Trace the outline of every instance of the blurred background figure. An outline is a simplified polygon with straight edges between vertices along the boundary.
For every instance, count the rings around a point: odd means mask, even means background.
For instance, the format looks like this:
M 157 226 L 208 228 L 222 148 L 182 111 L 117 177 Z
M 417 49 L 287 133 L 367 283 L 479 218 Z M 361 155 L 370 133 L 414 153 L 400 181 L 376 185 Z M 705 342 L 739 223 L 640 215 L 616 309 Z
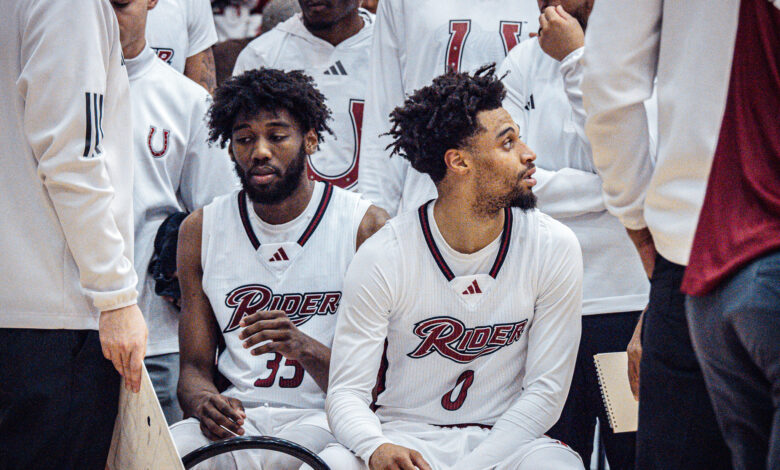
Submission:
M 161 59 L 212 93 L 216 85 L 214 59 L 211 48 L 218 40 L 209 0 L 160 0 L 156 8 L 150 12 L 147 23 L 146 37 L 150 46 Z
M 307 158 L 309 177 L 314 180 L 330 182 L 342 188 L 355 188 L 358 180 L 359 156 L 369 59 L 373 29 L 374 15 L 358 8 L 359 0 L 300 0 L 301 13 L 276 26 L 273 30 L 252 41 L 239 56 L 233 73 L 238 75 L 247 70 L 265 67 L 286 70 L 303 70 L 314 78 L 318 89 L 325 95 L 327 103 L 333 114 L 330 124 L 333 134 L 320 143 L 319 150 Z
M 129 122 L 131 114 L 128 82 L 121 51 L 119 29 L 109 1 L 0 0 L 0 10 L 4 12 L 0 34 L 0 102 L 3 108 L 0 124 L 3 150 L 0 154 L 0 212 L 4 221 L 0 235 L 0 270 L 4 279 L 0 286 L 0 467 L 7 469 L 54 468 L 104 470 L 117 411 L 121 373 L 128 389 L 139 391 L 147 331 L 136 298 L 137 277 L 133 267 L 133 157 Z

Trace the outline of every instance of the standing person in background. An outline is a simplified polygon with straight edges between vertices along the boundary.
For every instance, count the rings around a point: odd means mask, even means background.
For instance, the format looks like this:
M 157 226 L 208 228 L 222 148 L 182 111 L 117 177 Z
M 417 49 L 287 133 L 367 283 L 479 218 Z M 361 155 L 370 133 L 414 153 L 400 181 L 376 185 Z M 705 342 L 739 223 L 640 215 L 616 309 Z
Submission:
M 688 259 L 725 108 L 739 8 L 739 0 L 696 2 L 677 0 L 635 2 L 599 0 L 590 19 L 585 51 L 585 73 L 582 86 L 587 114 L 585 131 L 591 143 L 595 165 L 603 179 L 606 208 L 622 222 L 636 246 L 651 281 L 650 301 L 636 332 L 641 332 L 641 347 L 636 343 L 629 348 L 629 375 L 634 381 L 639 370 L 639 422 L 636 463 L 637 470 L 730 469 L 729 454 L 719 428 L 691 342 L 680 285 Z M 657 77 L 659 149 L 656 162 L 652 156 L 644 102 L 650 97 Z
M 214 58 L 211 47 L 217 42 L 217 35 L 209 0 L 159 0 L 159 4 L 148 16 L 146 35 L 149 44 L 161 59 L 212 93 L 216 86 Z
M 0 236 L 0 270 L 6 277 L 0 288 L 0 466 L 5 469 L 50 468 L 104 470 L 117 409 L 121 373 L 129 389 L 139 391 L 147 330 L 136 302 L 136 275 L 133 268 L 132 198 L 133 162 L 129 130 L 130 108 L 127 77 L 123 65 L 117 23 L 108 1 L 0 0 L 0 8 L 6 15 L 0 29 L 0 98 L 4 111 L 0 131 L 5 146 L 0 158 L 4 170 L 0 176 L 0 212 L 4 220 Z
M 727 98 L 706 192 L 681 290 L 687 294 L 687 313 L 694 345 L 722 432 L 731 451 L 734 467 L 739 470 L 780 468 L 780 125 L 778 118 L 780 97 L 780 2 L 771 3 L 765 0 L 741 0 Z
M 179 311 L 174 305 L 155 294 L 153 278 L 149 271 L 157 230 L 167 217 L 181 211 L 190 212 L 207 204 L 216 196 L 229 192 L 238 186 L 228 154 L 223 148 L 208 146 L 208 128 L 205 120 L 210 100 L 208 92 L 161 61 L 146 44 L 145 35 L 147 12 L 155 7 L 157 0 L 113 0 L 121 34 L 122 49 L 129 79 L 133 121 L 133 141 L 135 149 L 134 215 L 135 227 L 135 268 L 138 275 L 139 303 L 150 326 L 147 355 L 145 362 L 168 423 L 179 421 L 183 416 L 175 393 L 179 374 L 178 329 Z
M 237 75 L 247 70 L 268 67 L 286 70 L 303 70 L 315 79 L 318 88 L 326 97 L 328 106 L 333 112 L 333 119 L 330 125 L 334 135 L 326 138 L 317 152 L 307 158 L 309 178 L 329 182 L 343 188 L 354 188 L 358 180 L 360 143 L 362 129 L 364 102 L 374 18 L 368 11 L 358 9 L 359 0 L 332 0 L 316 4 L 307 0 L 299 0 L 301 12 L 250 43 L 239 56 L 234 71 Z
M 533 0 L 451 0 L 444 4 L 436 0 L 380 0 L 377 13 L 366 96 L 366 106 L 361 149 L 360 182 L 358 190 L 392 215 L 414 208 L 436 196 L 435 186 L 426 175 L 413 169 L 408 162 L 400 158 L 390 158 L 390 152 L 386 148 L 391 140 L 388 136 L 379 137 L 390 130 L 389 115 L 392 110 L 403 103 L 406 95 L 430 83 L 433 78 L 449 70 L 472 71 L 487 63 L 500 63 L 514 46 L 538 30 L 538 8 Z
M 608 213 L 603 203 L 602 184 L 593 164 L 590 146 L 584 131 L 585 117 L 580 86 L 582 78 L 585 31 L 594 0 L 537 0 L 541 11 L 539 39 L 522 43 L 510 52 L 499 73 L 507 90 L 504 106 L 518 124 L 521 136 L 537 155 L 536 166 L 551 172 L 546 184 L 550 186 L 539 199 L 539 208 L 571 228 L 577 236 L 582 248 L 584 269 L 582 322 L 583 330 L 571 390 L 559 421 L 547 434 L 563 441 L 579 452 L 585 462 L 590 462 L 597 416 L 610 468 L 614 470 L 634 470 L 635 433 L 614 434 L 610 428 L 600 391 L 593 357 L 596 353 L 625 351 L 641 311 L 647 304 L 649 286 L 646 275 L 632 243 L 617 218 Z

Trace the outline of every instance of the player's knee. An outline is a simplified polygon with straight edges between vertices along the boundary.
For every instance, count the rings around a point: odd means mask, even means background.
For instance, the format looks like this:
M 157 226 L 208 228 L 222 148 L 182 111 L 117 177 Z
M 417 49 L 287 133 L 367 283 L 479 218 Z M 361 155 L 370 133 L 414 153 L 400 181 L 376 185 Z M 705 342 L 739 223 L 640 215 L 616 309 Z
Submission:
M 533 449 L 527 454 L 522 459 L 517 465 L 508 467 L 514 470 L 585 470 L 582 461 L 578 455 L 571 449 L 562 445 L 550 445 Z
M 332 469 L 345 470 L 368 470 L 361 460 L 341 445 L 333 445 L 327 447 L 317 455 Z M 301 466 L 301 470 L 312 470 L 311 466 L 305 464 Z

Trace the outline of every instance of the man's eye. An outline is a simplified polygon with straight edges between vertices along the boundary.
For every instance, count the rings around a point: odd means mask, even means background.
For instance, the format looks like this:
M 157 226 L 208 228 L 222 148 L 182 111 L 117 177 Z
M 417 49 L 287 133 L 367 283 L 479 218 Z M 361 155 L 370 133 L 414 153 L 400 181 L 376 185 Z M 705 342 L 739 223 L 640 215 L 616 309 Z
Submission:
M 274 142 L 279 142 L 285 140 L 287 137 L 287 135 L 280 134 L 276 134 L 274 135 L 273 135 L 269 138 Z
M 240 137 L 236 139 L 236 142 L 242 144 L 247 144 L 251 142 L 252 138 L 250 137 Z
M 508 150 L 512 148 L 514 144 L 513 140 L 512 139 L 508 139 L 504 141 L 503 146 L 504 148 Z

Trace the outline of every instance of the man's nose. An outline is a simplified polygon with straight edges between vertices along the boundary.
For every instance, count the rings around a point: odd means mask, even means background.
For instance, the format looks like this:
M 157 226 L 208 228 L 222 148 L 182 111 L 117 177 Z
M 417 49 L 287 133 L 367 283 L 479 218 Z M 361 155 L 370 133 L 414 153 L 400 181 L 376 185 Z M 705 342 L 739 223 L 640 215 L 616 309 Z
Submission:
M 257 139 L 254 150 L 252 154 L 252 159 L 256 161 L 263 162 L 270 160 L 272 155 L 269 143 L 267 139 L 261 138 L 262 139 Z

